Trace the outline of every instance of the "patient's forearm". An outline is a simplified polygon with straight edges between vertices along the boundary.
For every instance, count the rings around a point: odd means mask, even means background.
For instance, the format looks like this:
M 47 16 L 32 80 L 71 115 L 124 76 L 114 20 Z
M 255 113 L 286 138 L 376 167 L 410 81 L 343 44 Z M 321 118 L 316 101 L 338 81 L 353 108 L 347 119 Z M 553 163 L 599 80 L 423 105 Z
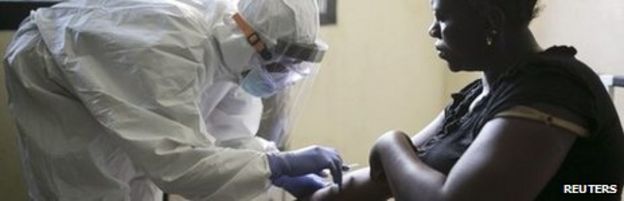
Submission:
M 369 173 L 369 169 L 365 168 L 346 174 L 343 178 L 343 183 L 342 190 L 339 192 L 336 186 L 324 188 L 314 193 L 308 200 L 314 201 L 347 200 L 370 201 L 385 201 L 390 197 L 390 193 L 388 187 L 382 184 L 370 180 Z
M 384 173 L 393 195 L 397 201 L 406 200 L 414 201 L 423 200 L 440 200 L 440 190 L 444 183 L 446 176 L 428 166 L 421 161 L 418 157 L 409 138 L 401 133 L 394 132 L 384 135 L 378 143 L 373 149 L 373 154 L 377 154 L 383 167 Z

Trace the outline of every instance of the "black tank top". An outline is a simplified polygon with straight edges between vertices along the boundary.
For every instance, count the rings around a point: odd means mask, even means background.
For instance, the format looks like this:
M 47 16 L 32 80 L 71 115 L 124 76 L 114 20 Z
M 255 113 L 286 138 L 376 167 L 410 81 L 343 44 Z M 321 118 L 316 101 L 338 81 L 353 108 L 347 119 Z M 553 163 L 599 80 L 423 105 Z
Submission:
M 590 137 L 578 137 L 556 174 L 539 194 L 536 200 L 558 201 L 563 200 L 610 200 L 619 201 L 624 179 L 624 135 L 614 105 L 596 73 L 575 58 L 576 50 L 570 47 L 556 47 L 548 49 L 518 64 L 502 75 L 494 83 L 490 83 L 490 93 L 477 103 L 472 112 L 468 113 L 470 104 L 482 92 L 482 84 L 479 79 L 469 84 L 459 92 L 451 95 L 453 100 L 445 109 L 445 117 L 443 125 L 434 136 L 418 148 L 419 155 L 424 162 L 446 175 L 477 136 L 484 124 L 500 112 L 518 105 L 547 104 L 569 110 L 582 118 L 586 123 Z M 564 194 L 564 185 L 574 185 L 597 184 L 617 185 L 617 194 Z

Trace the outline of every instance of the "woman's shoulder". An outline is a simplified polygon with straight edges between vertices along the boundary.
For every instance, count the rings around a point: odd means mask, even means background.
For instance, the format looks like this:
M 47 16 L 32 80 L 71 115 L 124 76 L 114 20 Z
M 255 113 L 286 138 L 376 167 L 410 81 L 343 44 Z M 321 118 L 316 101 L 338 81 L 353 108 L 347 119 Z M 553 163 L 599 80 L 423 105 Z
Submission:
M 596 73 L 586 64 L 576 58 L 577 51 L 574 47 L 568 46 L 553 46 L 543 51 L 529 57 L 524 61 L 523 61 L 515 68 L 511 70 L 510 74 L 516 73 L 524 75 L 531 75 L 533 76 L 541 74 L 547 74 L 551 76 L 558 76 L 582 79 L 587 76 L 596 75 Z
M 592 69 L 582 62 L 575 58 L 577 51 L 573 47 L 561 46 L 554 46 L 528 59 L 512 71 L 507 72 L 495 85 L 493 92 L 493 106 L 492 110 L 494 114 L 518 105 L 544 105 L 567 111 L 581 118 L 591 131 L 599 127 L 598 124 L 603 124 L 604 120 L 613 117 L 615 113 L 610 98 L 599 77 Z
M 575 48 L 567 46 L 553 46 L 520 62 L 501 76 L 494 85 L 503 86 L 512 85 L 514 89 L 521 89 L 542 91 L 549 90 L 556 92 L 573 91 L 587 93 L 591 96 L 596 87 L 602 85 L 598 76 L 589 66 L 578 60 L 575 56 L 577 52 Z

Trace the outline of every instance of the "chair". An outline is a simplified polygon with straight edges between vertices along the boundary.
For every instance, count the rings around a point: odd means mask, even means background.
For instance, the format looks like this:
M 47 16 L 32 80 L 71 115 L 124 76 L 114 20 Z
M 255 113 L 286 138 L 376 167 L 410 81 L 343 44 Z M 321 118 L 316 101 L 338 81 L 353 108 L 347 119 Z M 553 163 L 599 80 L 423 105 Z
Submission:
M 612 98 L 614 98 L 615 87 L 624 87 L 624 76 L 608 75 L 600 75 L 600 78 L 602 82 L 606 88 Z

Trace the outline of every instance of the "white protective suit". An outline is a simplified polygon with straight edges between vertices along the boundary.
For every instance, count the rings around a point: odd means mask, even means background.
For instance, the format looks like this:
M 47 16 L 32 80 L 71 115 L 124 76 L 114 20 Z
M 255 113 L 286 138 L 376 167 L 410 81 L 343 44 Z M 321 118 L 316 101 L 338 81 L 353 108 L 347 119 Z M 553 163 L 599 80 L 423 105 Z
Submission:
M 265 151 L 272 149 L 271 144 L 255 137 L 262 109 L 260 100 L 245 93 L 237 84 L 242 71 L 254 52 L 244 40 L 235 40 L 236 26 L 232 25 L 228 16 L 237 9 L 234 1 L 151 0 L 80 0 L 67 2 L 32 12 L 17 32 L 5 55 L 7 86 L 10 95 L 9 108 L 17 123 L 24 173 L 31 200 L 151 200 L 159 200 L 162 194 L 160 189 L 196 200 L 230 201 L 253 200 L 270 186 L 270 172 Z M 302 6 L 317 6 L 312 0 L 244 0 L 239 3 L 241 14 L 249 19 L 251 23 L 269 36 L 290 38 L 299 42 L 316 39 L 316 28 L 301 28 L 301 16 L 293 16 L 286 19 L 269 21 L 254 10 L 270 8 L 273 14 L 281 12 L 302 13 L 309 16 L 314 12 L 303 12 Z M 251 149 L 232 149 L 225 146 Z

